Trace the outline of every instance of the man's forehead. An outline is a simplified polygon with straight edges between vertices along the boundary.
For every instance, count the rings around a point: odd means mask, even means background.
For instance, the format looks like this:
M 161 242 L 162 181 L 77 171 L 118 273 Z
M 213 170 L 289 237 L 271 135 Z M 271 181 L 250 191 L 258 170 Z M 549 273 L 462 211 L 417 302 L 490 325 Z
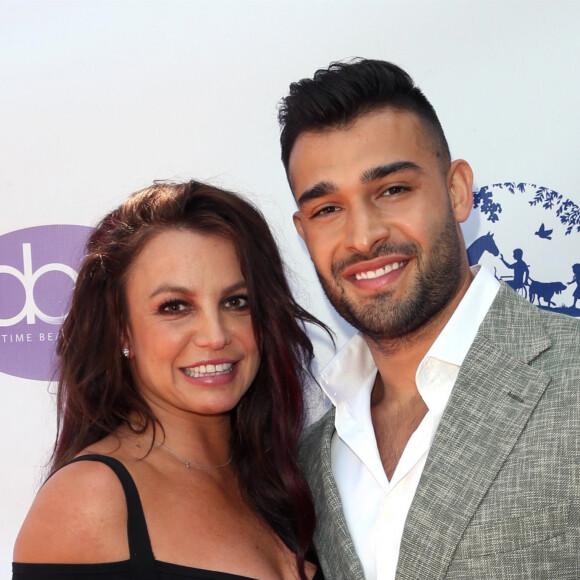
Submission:
M 292 148 L 289 159 L 290 163 L 297 150 L 303 147 L 305 143 L 311 147 L 323 146 L 326 141 L 336 136 L 354 136 L 367 132 L 382 132 L 387 137 L 390 133 L 403 132 L 414 135 L 418 138 L 424 138 L 430 132 L 424 121 L 415 112 L 389 107 L 362 114 L 346 124 L 306 130 L 301 132 L 297 137 Z
M 367 113 L 358 117 L 347 125 L 304 131 L 296 139 L 289 158 L 288 170 L 290 185 L 294 189 L 296 180 L 305 166 L 322 169 L 315 163 L 333 163 L 332 154 L 338 159 L 343 150 L 341 146 L 348 148 L 350 157 L 358 151 L 376 151 L 378 156 L 383 152 L 393 155 L 399 150 L 413 148 L 433 151 L 433 141 L 427 133 L 423 123 L 416 113 L 389 108 Z
M 388 163 L 399 157 L 409 158 L 403 153 L 411 148 L 419 155 L 426 153 L 438 162 L 441 171 L 445 174 L 448 168 L 448 163 L 444 163 L 446 156 L 441 143 L 432 127 L 418 115 L 412 111 L 391 107 L 384 107 L 360 115 L 348 124 L 304 131 L 298 135 L 290 154 L 288 168 L 288 179 L 295 197 L 300 193 L 296 191 L 297 182 L 303 177 L 305 166 L 310 170 L 324 170 L 322 163 L 332 163 L 331 155 L 335 155 L 337 160 L 341 153 L 340 147 L 331 154 L 333 144 L 341 141 L 349 151 L 349 155 L 354 155 L 363 149 L 376 151 L 378 160 L 383 152 L 385 157 L 381 162 Z M 321 165 L 316 165 L 319 159 Z

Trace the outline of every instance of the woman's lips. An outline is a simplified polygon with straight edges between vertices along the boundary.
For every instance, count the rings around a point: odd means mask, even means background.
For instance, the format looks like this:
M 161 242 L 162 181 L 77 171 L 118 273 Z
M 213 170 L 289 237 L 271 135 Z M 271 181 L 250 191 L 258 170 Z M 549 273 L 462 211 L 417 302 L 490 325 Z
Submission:
M 206 385 L 223 385 L 228 383 L 234 379 L 237 374 L 240 360 L 230 359 L 220 359 L 218 360 L 204 361 L 200 363 L 181 368 L 180 370 L 190 381 Z
M 199 378 L 210 377 L 229 374 L 233 371 L 235 363 L 233 362 L 226 362 L 222 363 L 206 363 L 191 367 L 187 367 L 183 368 L 183 372 L 188 376 L 194 378 Z

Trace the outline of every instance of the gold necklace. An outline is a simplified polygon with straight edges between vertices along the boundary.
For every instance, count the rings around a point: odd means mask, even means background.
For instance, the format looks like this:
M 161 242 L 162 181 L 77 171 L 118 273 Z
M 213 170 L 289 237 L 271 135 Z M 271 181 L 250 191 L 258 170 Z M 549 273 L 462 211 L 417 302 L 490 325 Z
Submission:
M 168 447 L 164 443 L 154 440 L 154 443 L 163 451 L 173 456 L 186 466 L 186 468 L 190 468 L 192 464 L 193 465 L 201 468 L 212 469 L 217 469 L 222 468 L 230 464 L 234 455 L 230 455 L 229 459 L 225 463 L 218 465 L 209 465 L 198 463 L 194 461 L 184 458 Z

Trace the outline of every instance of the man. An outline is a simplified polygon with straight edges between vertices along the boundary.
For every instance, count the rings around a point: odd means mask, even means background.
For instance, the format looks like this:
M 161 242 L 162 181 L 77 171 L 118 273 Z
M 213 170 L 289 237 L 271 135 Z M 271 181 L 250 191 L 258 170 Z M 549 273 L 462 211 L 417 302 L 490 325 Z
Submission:
M 448 146 L 434 109 L 406 73 L 388 62 L 363 60 L 335 65 L 293 85 L 280 107 L 282 157 L 298 209 L 293 222 L 308 248 L 322 286 L 337 311 L 359 331 L 322 372 L 321 383 L 335 407 L 305 434 L 300 456 L 316 502 L 318 522 L 314 541 L 327 580 L 538 579 L 580 579 L 580 323 L 576 319 L 546 313 L 529 304 L 483 269 L 470 270 L 459 224 L 467 219 L 472 205 L 472 171 L 464 160 L 451 161 Z

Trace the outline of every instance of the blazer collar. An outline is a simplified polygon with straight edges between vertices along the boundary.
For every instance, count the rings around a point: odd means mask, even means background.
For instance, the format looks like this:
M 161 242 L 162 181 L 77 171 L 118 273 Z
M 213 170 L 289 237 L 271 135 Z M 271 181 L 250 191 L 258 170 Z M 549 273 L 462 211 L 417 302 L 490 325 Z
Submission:
M 539 323 L 536 309 L 503 284 L 463 364 L 434 440 L 405 525 L 397 571 L 397 579 L 427 577 L 431 580 L 443 578 L 463 533 L 478 506 L 519 437 L 550 379 L 547 375 L 530 367 L 528 363 L 551 345 L 551 340 Z
M 325 577 L 331 579 L 364 580 L 364 571 L 357 555 L 345 520 L 339 493 L 331 468 L 331 441 L 334 431 L 335 412 L 334 407 L 321 419 L 307 430 L 301 442 L 299 453 L 300 462 L 306 476 L 315 501 L 317 521 L 314 537 L 314 541 Z

